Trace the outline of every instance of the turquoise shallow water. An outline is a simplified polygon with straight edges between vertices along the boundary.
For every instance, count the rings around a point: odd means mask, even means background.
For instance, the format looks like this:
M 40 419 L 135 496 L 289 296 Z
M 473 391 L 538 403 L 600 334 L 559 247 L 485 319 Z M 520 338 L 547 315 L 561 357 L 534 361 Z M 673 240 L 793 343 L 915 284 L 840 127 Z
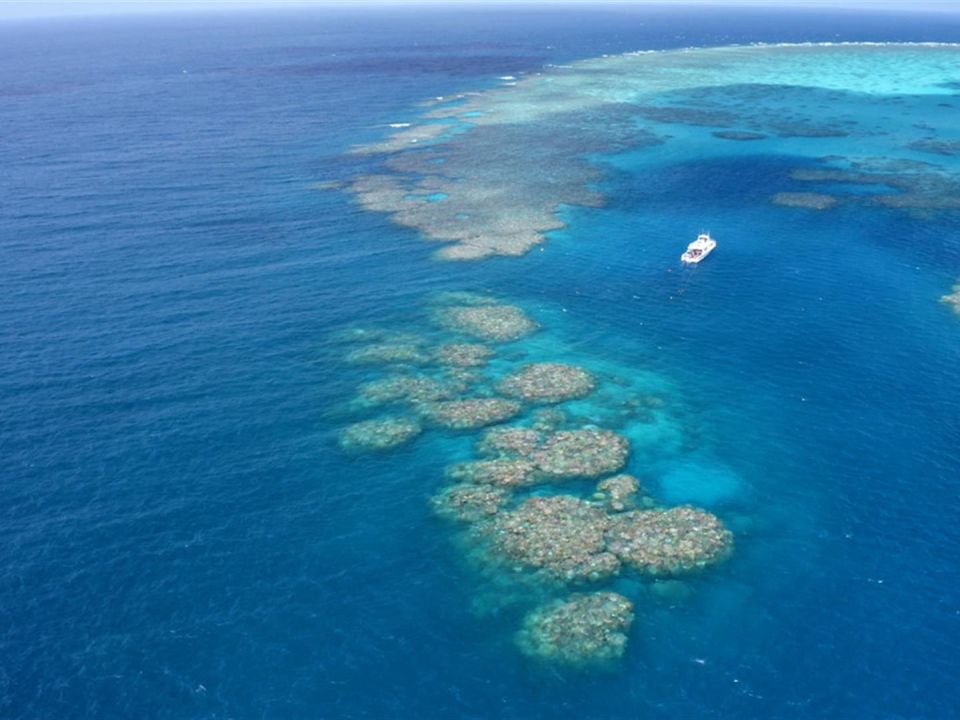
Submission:
M 956 716 L 958 600 L 956 545 L 960 323 L 939 300 L 960 274 L 957 214 L 844 202 L 826 212 L 772 204 L 774 193 L 816 191 L 859 198 L 879 192 L 875 184 L 796 180 L 797 168 L 821 169 L 820 156 L 891 156 L 931 162 L 952 174 L 958 158 L 908 148 L 918 138 L 956 139 L 955 86 L 874 88 L 870 94 L 764 87 L 676 93 L 655 100 L 705 110 L 767 108 L 821 129 L 854 119 L 843 137 L 786 137 L 764 125 L 765 139 L 745 142 L 717 138 L 703 116 L 648 113 L 643 127 L 670 140 L 635 151 L 597 154 L 604 207 L 563 207 L 564 227 L 525 257 L 442 264 L 415 231 L 359 208 L 349 194 L 310 186 L 380 169 L 377 158 L 345 154 L 352 145 L 383 141 L 392 123 L 417 121 L 424 98 L 499 86 L 498 77 L 639 48 L 810 39 L 959 40 L 956 22 L 923 18 L 708 13 L 694 26 L 688 14 L 637 13 L 469 14 L 437 11 L 430 19 L 350 14 L 114 21 L 5 27 L 2 119 L 9 130 L 0 155 L 12 191 L 0 214 L 4 287 L 0 439 L 8 471 L 2 505 L 2 715 L 10 717 L 782 717 L 947 718 Z M 368 415 L 350 410 L 356 386 L 379 371 L 346 363 L 338 334 L 362 324 L 436 333 L 428 318 L 429 299 L 440 290 L 486 291 L 522 307 L 543 330 L 499 349 L 491 373 L 531 359 L 580 363 L 601 379 L 597 396 L 571 404 L 570 412 L 625 433 L 634 445 L 628 466 L 660 503 L 694 502 L 720 515 L 737 536 L 731 560 L 689 579 L 686 592 L 665 596 L 629 572 L 608 584 L 637 604 L 627 653 L 614 669 L 598 673 L 536 665 L 519 654 L 512 639 L 525 607 L 505 604 L 506 588 L 466 563 L 456 528 L 432 516 L 429 504 L 450 462 L 471 458 L 473 436 L 433 430 L 391 453 L 354 455 L 337 448 L 339 429 Z M 721 242 L 716 254 L 695 270 L 677 266 L 681 247 L 706 225 Z M 617 416 L 618 403 L 634 391 L 658 396 L 665 404 L 643 422 Z

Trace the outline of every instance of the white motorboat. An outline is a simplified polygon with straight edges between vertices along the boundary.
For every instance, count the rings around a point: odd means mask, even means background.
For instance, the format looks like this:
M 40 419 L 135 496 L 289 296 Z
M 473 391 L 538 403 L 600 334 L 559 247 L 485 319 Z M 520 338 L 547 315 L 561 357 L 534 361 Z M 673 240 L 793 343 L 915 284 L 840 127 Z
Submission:
M 690 243 L 685 251 L 681 256 L 681 261 L 690 264 L 695 264 L 700 262 L 716 248 L 717 244 L 708 232 L 699 235 L 696 240 Z

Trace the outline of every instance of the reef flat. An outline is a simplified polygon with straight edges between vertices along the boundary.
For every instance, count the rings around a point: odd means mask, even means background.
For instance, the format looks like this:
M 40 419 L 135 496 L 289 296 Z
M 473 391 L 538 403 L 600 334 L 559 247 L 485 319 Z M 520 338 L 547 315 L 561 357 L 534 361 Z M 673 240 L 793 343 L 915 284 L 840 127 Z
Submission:
M 460 292 L 439 294 L 426 301 L 425 321 L 396 329 L 350 328 L 338 334 L 344 364 L 366 368 L 367 377 L 343 412 L 352 420 L 340 432 L 340 446 L 350 453 L 388 453 L 432 433 L 474 436 L 472 456 L 452 455 L 428 502 L 434 514 L 455 527 L 464 563 L 477 573 L 479 595 L 494 594 L 500 606 L 514 606 L 526 612 L 513 640 L 522 654 L 542 662 L 581 667 L 599 667 L 623 657 L 640 592 L 627 597 L 613 583 L 630 578 L 644 587 L 668 577 L 701 572 L 726 559 L 732 551 L 734 535 L 717 515 L 696 506 L 663 504 L 650 494 L 633 472 L 650 472 L 643 452 L 656 444 L 658 454 L 684 452 L 662 439 L 683 434 L 672 402 L 662 395 L 662 382 L 633 368 L 614 371 L 599 358 L 582 357 L 572 363 L 569 352 L 544 337 L 551 333 L 529 309 L 487 295 Z
M 960 60 L 960 46 L 945 44 L 848 44 L 734 46 L 613 55 L 549 67 L 494 88 L 425 103 L 419 120 L 376 143 L 356 147 L 353 152 L 381 157 L 384 171 L 355 178 L 349 188 L 362 207 L 388 213 L 395 222 L 416 229 L 425 239 L 445 243 L 436 256 L 452 261 L 523 255 L 563 225 L 556 212 L 563 205 L 594 207 L 606 202 L 597 185 L 606 171 L 595 159 L 642 151 L 655 165 L 661 155 L 675 162 L 696 147 L 698 152 L 723 153 L 717 144 L 688 142 L 692 133 L 701 131 L 720 139 L 738 141 L 719 145 L 753 144 L 772 136 L 789 142 L 789 152 L 823 167 L 798 167 L 796 180 L 814 187 L 772 195 L 774 204 L 825 211 L 839 204 L 839 198 L 825 188 L 845 185 L 844 199 L 916 213 L 958 209 L 960 168 L 947 162 L 957 155 L 958 140 L 940 136 L 928 117 L 903 117 L 897 130 L 872 124 L 870 119 L 897 106 L 902 95 L 932 98 L 948 93 Z M 944 163 L 910 164 L 935 157 Z M 847 149 L 855 144 L 859 154 L 847 157 Z

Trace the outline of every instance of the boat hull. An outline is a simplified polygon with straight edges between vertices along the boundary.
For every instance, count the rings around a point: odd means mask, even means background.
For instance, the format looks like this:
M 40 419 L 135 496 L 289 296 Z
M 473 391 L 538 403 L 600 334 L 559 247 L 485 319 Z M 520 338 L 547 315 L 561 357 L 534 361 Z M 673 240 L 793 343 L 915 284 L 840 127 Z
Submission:
M 686 264 L 698 264 L 712 252 L 716 246 L 716 241 L 710 241 L 712 242 L 699 249 L 700 253 L 692 253 L 690 248 L 680 256 L 681 261 Z

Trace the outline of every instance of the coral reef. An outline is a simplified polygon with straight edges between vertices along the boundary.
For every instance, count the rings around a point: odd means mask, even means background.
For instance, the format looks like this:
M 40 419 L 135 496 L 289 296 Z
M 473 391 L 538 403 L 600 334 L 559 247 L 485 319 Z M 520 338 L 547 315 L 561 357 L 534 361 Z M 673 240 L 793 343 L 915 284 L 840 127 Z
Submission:
M 448 478 L 460 482 L 489 485 L 512 488 L 532 484 L 535 480 L 535 465 L 527 460 L 519 459 L 495 459 L 489 460 L 471 461 L 450 466 L 446 472 Z
M 556 211 L 563 206 L 598 207 L 605 201 L 597 186 L 605 171 L 589 158 L 674 141 L 645 130 L 643 125 L 667 123 L 706 127 L 725 140 L 750 141 L 770 134 L 799 139 L 791 144 L 823 147 L 823 138 L 880 138 L 885 131 L 864 120 L 875 115 L 856 111 L 894 97 L 899 87 L 909 87 L 920 93 L 944 93 L 943 68 L 956 64 L 957 49 L 944 46 L 812 44 L 756 47 L 719 47 L 605 56 L 547 68 L 488 90 L 430 102 L 419 120 L 394 129 L 395 133 L 354 151 L 377 155 L 383 166 L 352 181 L 349 190 L 363 208 L 388 213 L 395 223 L 415 229 L 425 240 L 448 243 L 437 254 L 441 259 L 466 260 L 522 255 L 546 240 L 549 232 L 564 226 Z M 938 190 L 884 197 L 876 202 L 894 207 L 930 209 L 953 206 L 945 185 Z M 930 135 L 941 130 L 923 123 L 924 136 L 915 141 L 911 150 L 956 156 L 956 141 Z M 801 111 L 801 107 L 834 108 L 829 115 Z M 889 62 L 892 51 L 902 56 L 902 62 Z M 784 104 L 795 104 L 797 111 L 784 113 Z
M 535 411 L 532 415 L 532 428 L 538 431 L 546 433 L 554 432 L 567 423 L 568 419 L 567 414 L 563 411 L 556 408 L 545 408 Z
M 610 528 L 611 519 L 603 510 L 592 504 L 572 496 L 554 495 L 529 498 L 514 510 L 500 513 L 483 531 L 488 537 L 493 551 L 509 563 L 541 570 L 559 580 L 596 580 L 614 575 L 619 571 L 620 563 L 616 556 L 606 550 L 604 534 Z
M 360 385 L 359 395 L 367 404 L 378 405 L 399 402 L 418 404 L 454 398 L 468 389 L 468 384 L 458 381 L 444 381 L 423 375 L 393 375 Z
M 625 464 L 629 450 L 629 443 L 626 438 L 611 431 L 594 428 L 561 431 L 545 434 L 533 428 L 510 427 L 492 429 L 486 433 L 477 445 L 479 454 L 506 459 L 513 458 L 526 460 L 531 466 L 533 474 L 527 481 L 531 482 L 578 478 L 597 477 L 617 471 Z
M 724 131 L 714 131 L 712 134 L 715 138 L 739 141 L 751 141 L 764 139 L 768 136 L 762 133 L 745 131 L 726 130 Z
M 411 440 L 428 426 L 472 431 L 516 418 L 525 408 L 593 396 L 579 410 L 583 417 L 550 406 L 534 409 L 525 424 L 486 428 L 475 445 L 475 458 L 447 466 L 444 485 L 428 501 L 436 516 L 465 525 L 459 535 L 476 567 L 490 583 L 483 606 L 499 611 L 506 607 L 539 605 L 528 613 L 516 637 L 517 646 L 528 656 L 559 664 L 588 666 L 617 659 L 624 654 L 634 609 L 629 599 L 613 592 L 581 593 L 546 602 L 573 585 L 604 582 L 628 570 L 656 576 L 660 585 L 649 584 L 648 601 L 670 602 L 692 591 L 687 584 L 661 584 L 671 576 L 722 560 L 732 549 L 732 535 L 717 517 L 689 506 L 655 510 L 653 498 L 642 496 L 638 479 L 620 472 L 627 462 L 631 443 L 622 435 L 593 423 L 658 422 L 665 399 L 635 384 L 609 376 L 616 388 L 597 388 L 596 378 L 582 367 L 558 362 L 523 363 L 526 350 L 500 350 L 497 362 L 482 370 L 494 352 L 487 344 L 456 340 L 466 334 L 490 342 L 508 342 L 534 332 L 539 326 L 519 309 L 483 294 L 462 292 L 434 295 L 431 319 L 446 330 L 422 336 L 399 329 L 357 329 L 341 332 L 337 339 L 352 346 L 347 361 L 384 368 L 364 368 L 361 375 L 374 378 L 359 385 L 358 396 L 347 408 L 350 413 L 384 405 L 407 405 L 412 415 L 393 415 L 360 421 L 341 430 L 339 444 L 348 451 L 385 451 Z M 558 494 L 548 486 L 566 480 L 576 494 Z M 598 480 L 590 499 L 578 495 L 587 490 L 577 480 Z
M 688 506 L 667 509 L 637 510 L 613 516 L 610 527 L 606 534 L 606 546 L 624 563 L 641 572 L 653 574 L 673 574 L 697 569 L 726 558 L 732 548 L 733 535 L 715 515 Z
M 641 572 L 654 575 L 669 575 L 692 571 L 726 559 L 732 548 L 733 535 L 715 515 L 688 506 L 651 510 L 637 510 L 610 513 L 596 502 L 589 502 L 570 495 L 532 496 L 512 510 L 502 512 L 478 531 L 488 542 L 494 556 L 503 564 L 538 570 L 557 580 L 598 580 L 619 573 L 621 563 Z M 629 476 L 621 476 L 617 481 L 623 490 L 631 485 Z
M 776 131 L 778 136 L 782 138 L 833 138 L 846 137 L 850 134 L 846 131 L 835 127 L 827 127 L 813 126 L 803 123 L 777 123 L 773 126 Z
M 954 157 L 960 155 L 960 141 L 956 140 L 948 140 L 932 138 L 925 138 L 910 143 L 909 147 L 914 150 L 928 153 Z
M 887 187 L 894 192 L 866 193 L 860 201 L 905 210 L 951 210 L 960 208 L 960 177 L 943 171 L 930 164 L 916 161 L 892 158 L 861 158 L 854 160 L 846 158 L 830 157 L 830 165 L 818 168 L 798 168 L 791 173 L 792 179 L 805 182 L 832 183 L 867 186 Z
M 473 343 L 456 343 L 443 345 L 436 349 L 436 358 L 441 364 L 459 367 L 477 367 L 485 365 L 493 352 L 490 348 L 485 345 Z
M 543 434 L 537 430 L 531 428 L 517 427 L 498 427 L 486 431 L 477 446 L 478 453 L 487 456 L 500 456 L 529 458 L 539 446 L 543 440 Z
M 716 109 L 709 109 L 675 106 L 650 106 L 636 106 L 637 114 L 646 119 L 661 123 L 690 125 L 695 126 L 721 126 L 733 124 L 737 121 L 737 116 L 727 111 Z
M 450 125 L 441 123 L 426 123 L 410 127 L 406 127 L 393 133 L 385 140 L 379 143 L 354 148 L 352 152 L 359 154 L 387 153 L 400 151 L 421 143 L 427 143 L 438 140 L 451 129 Z
M 349 353 L 346 358 L 348 362 L 362 364 L 400 364 L 423 365 L 431 362 L 431 356 L 416 344 L 404 343 L 385 343 L 371 345 L 359 348 Z
M 516 636 L 517 647 L 526 655 L 553 663 L 569 665 L 586 665 L 621 659 L 627 645 L 627 633 L 633 621 L 633 604 L 624 596 L 611 592 L 576 593 L 567 598 L 549 603 L 534 610 L 525 617 L 521 631 Z
M 629 442 L 625 437 L 608 430 L 588 428 L 578 430 L 560 431 L 548 437 L 541 447 L 532 454 L 531 458 L 536 464 L 540 473 L 550 478 L 596 477 L 620 470 L 626 462 L 629 451 Z
M 638 480 L 630 475 L 622 474 L 603 480 L 598 483 L 593 499 L 598 502 L 602 503 L 609 512 L 621 512 L 634 508 L 637 503 L 637 498 L 640 488 Z
M 440 325 L 450 330 L 467 334 L 487 341 L 502 342 L 513 341 L 537 331 L 538 325 L 527 317 L 520 308 L 510 305 L 478 305 L 476 306 L 458 306 L 442 308 L 437 311 L 435 318 Z
M 431 506 L 438 516 L 448 519 L 471 523 L 493 516 L 508 502 L 510 496 L 508 491 L 494 487 L 467 483 L 448 486 L 441 490 L 431 498 Z
M 839 200 L 835 197 L 827 194 L 808 192 L 781 192 L 772 196 L 771 201 L 775 204 L 791 207 L 796 207 L 820 210 L 824 210 L 834 207 Z
M 340 433 L 339 440 L 340 446 L 345 449 L 358 451 L 367 450 L 388 450 L 406 442 L 420 434 L 422 428 L 418 422 L 412 419 L 403 417 L 383 417 L 356 423 L 347 427 Z
M 447 428 L 457 430 L 474 429 L 505 421 L 517 415 L 521 410 L 521 405 L 517 401 L 500 398 L 468 398 L 435 402 L 422 406 L 422 411 L 434 422 Z
M 555 403 L 583 397 L 591 393 L 595 388 L 596 384 L 592 375 L 584 369 L 573 365 L 558 363 L 536 363 L 524 367 L 520 370 L 505 377 L 498 385 L 498 390 L 501 394 L 530 402 Z
M 583 156 L 591 152 L 608 152 L 627 147 L 640 147 L 656 140 L 632 120 L 629 106 L 608 105 L 601 124 L 589 113 L 566 113 L 551 119 L 552 130 L 576 141 L 576 153 L 567 142 L 529 144 L 528 137 L 538 135 L 536 128 L 519 124 L 489 124 L 492 113 L 470 118 L 469 125 L 462 121 L 463 113 L 453 107 L 440 107 L 427 115 L 432 120 L 438 119 L 457 124 L 462 132 L 430 138 L 411 137 L 415 127 L 366 149 L 386 154 L 385 173 L 357 178 L 350 188 L 363 207 L 388 213 L 396 224 L 416 228 L 424 239 L 451 242 L 436 254 L 444 260 L 475 260 L 495 256 L 519 256 L 545 240 L 546 233 L 564 226 L 555 214 L 557 203 L 598 206 L 602 197 L 586 184 L 600 178 L 600 171 Z M 445 194 L 444 202 L 430 202 L 421 198 L 438 193 Z M 515 147 L 528 146 L 522 160 Z M 580 130 L 585 124 L 593 129 L 587 136 Z M 509 189 L 505 187 L 504 176 L 509 177 Z

